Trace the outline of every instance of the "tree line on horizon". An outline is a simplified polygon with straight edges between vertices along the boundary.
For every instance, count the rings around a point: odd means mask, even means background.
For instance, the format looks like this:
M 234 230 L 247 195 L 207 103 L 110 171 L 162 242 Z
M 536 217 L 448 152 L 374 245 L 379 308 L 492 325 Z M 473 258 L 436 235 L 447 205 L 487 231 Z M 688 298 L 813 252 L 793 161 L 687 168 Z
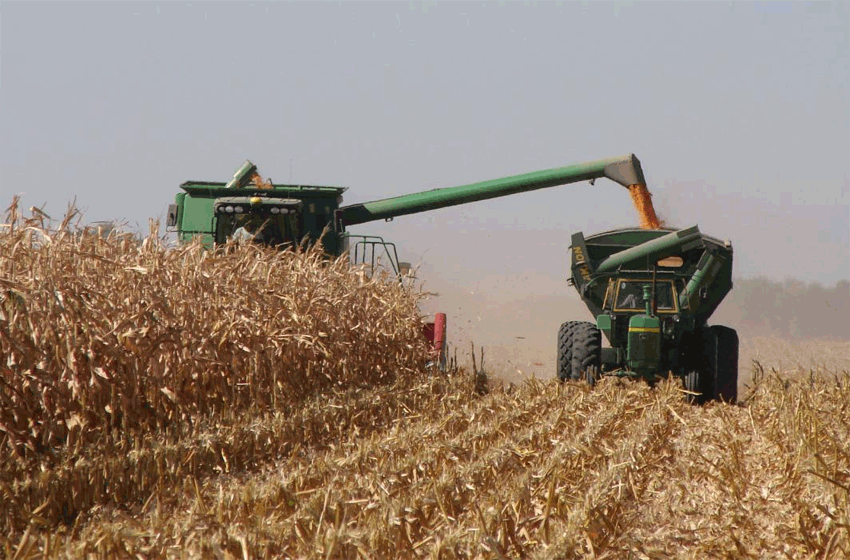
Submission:
M 737 325 L 741 329 L 755 335 L 773 335 L 796 339 L 803 338 L 822 338 L 844 340 L 850 339 L 850 329 L 847 318 L 850 314 L 850 280 L 841 280 L 831 287 L 815 282 L 807 282 L 791 279 L 779 281 L 759 277 L 747 279 L 735 279 L 733 289 L 712 322 L 720 322 Z

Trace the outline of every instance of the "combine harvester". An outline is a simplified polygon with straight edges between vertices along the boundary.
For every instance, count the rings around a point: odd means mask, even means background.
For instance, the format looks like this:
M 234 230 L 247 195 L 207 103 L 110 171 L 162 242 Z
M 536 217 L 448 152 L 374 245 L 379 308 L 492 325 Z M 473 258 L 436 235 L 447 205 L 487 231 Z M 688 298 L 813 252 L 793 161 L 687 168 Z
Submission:
M 249 235 L 254 241 L 281 247 L 321 241 L 324 250 L 335 257 L 349 253 L 354 264 L 387 263 L 394 274 L 403 274 L 409 265 L 399 262 L 395 246 L 376 236 L 353 234 L 346 228 L 374 221 L 577 182 L 607 178 L 629 189 L 640 213 L 643 229 L 627 228 L 586 237 L 579 233 L 572 235 L 572 282 L 597 322 L 565 322 L 559 331 L 557 376 L 562 380 L 583 378 L 594 384 L 600 375 L 616 375 L 651 379 L 667 371 L 683 378 L 693 400 L 700 402 L 712 399 L 736 399 L 738 338 L 733 329 L 707 326 L 707 320 L 731 288 L 732 245 L 701 234 L 696 226 L 678 231 L 660 228 L 651 204 L 639 160 L 630 155 L 465 185 L 431 190 L 341 207 L 345 187 L 272 184 L 261 180 L 254 165 L 248 160 L 228 183 L 187 181 L 169 209 L 167 224 L 183 243 L 198 238 L 207 246 L 222 244 L 234 236 Z M 439 313 L 432 340 L 444 361 L 445 317 Z M 601 348 L 601 332 L 610 341 L 611 348 Z

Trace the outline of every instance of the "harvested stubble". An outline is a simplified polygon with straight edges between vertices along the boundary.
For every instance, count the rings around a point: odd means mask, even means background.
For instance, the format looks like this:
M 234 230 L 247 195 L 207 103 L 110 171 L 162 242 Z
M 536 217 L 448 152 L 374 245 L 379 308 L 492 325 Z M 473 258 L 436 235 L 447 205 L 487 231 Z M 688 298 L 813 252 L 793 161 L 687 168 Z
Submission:
M 510 392 L 498 389 L 479 397 L 459 378 L 428 378 L 305 402 L 302 418 L 326 418 L 330 408 L 340 425 L 332 440 L 308 438 L 257 474 L 186 480 L 167 501 L 158 497 L 130 511 L 104 510 L 73 535 L 29 537 L 34 550 L 50 549 L 53 557 L 171 556 L 178 550 L 183 557 L 350 558 L 738 558 L 750 557 L 845 558 L 850 553 L 848 491 L 850 487 L 849 374 L 821 375 L 810 378 L 784 378 L 775 373 L 758 377 L 745 406 L 713 404 L 701 408 L 686 404 L 676 381 L 661 382 L 654 390 L 645 384 L 603 380 L 592 390 L 583 385 L 531 382 Z M 374 414 L 372 423 L 361 422 L 366 414 Z M 236 441 L 220 443 L 237 449 Z M 379 400 L 387 409 L 372 407 Z
M 416 306 L 417 296 L 394 283 L 351 270 L 343 260 L 327 261 L 318 250 L 277 252 L 247 245 L 208 253 L 197 245 L 169 250 L 154 231 L 144 240 L 112 233 L 105 239 L 93 231 L 72 228 L 73 213 L 56 229 L 48 230 L 38 216 L 22 219 L 13 203 L 0 234 L 0 464 L 3 485 L 0 509 L 7 530 L 21 530 L 33 509 L 43 521 L 70 520 L 93 504 L 149 495 L 153 485 L 160 484 L 165 452 L 146 457 L 139 449 L 150 434 L 188 435 L 204 423 L 235 420 L 246 411 L 288 413 L 307 397 L 333 389 L 386 384 L 420 371 L 427 353 Z M 129 472 L 88 462 L 105 448 L 124 459 L 135 452 L 139 461 Z

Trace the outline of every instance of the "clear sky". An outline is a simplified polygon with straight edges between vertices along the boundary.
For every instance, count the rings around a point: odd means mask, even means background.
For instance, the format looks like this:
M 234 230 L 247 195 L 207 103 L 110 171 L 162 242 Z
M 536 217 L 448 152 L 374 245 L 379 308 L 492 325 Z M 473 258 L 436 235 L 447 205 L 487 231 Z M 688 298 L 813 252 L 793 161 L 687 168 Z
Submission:
M 115 219 L 145 228 L 149 217 L 162 218 L 180 183 L 189 179 L 226 181 L 247 157 L 275 181 L 349 186 L 346 204 L 635 152 L 640 158 L 658 209 L 671 226 L 699 225 L 704 232 L 733 241 L 737 277 L 793 278 L 830 284 L 850 276 L 850 2 L 776 3 L 409 3 L 228 3 L 184 2 L 40 3 L 3 1 L 0 10 L 0 201 L 5 207 L 14 194 L 58 217 L 74 197 L 89 221 Z M 356 232 L 381 234 L 399 243 L 401 254 L 447 282 L 496 290 L 553 293 L 563 289 L 570 233 L 590 233 L 637 223 L 626 190 L 602 179 L 407 217 L 356 228 Z

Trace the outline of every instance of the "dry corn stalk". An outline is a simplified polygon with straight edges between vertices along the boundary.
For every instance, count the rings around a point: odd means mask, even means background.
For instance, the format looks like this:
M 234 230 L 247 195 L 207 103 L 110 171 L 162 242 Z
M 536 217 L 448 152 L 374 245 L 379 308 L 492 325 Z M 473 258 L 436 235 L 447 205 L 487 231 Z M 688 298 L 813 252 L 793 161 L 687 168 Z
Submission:
M 352 271 L 344 259 L 328 260 L 318 250 L 278 252 L 250 246 L 207 252 L 197 245 L 168 249 L 154 230 L 143 240 L 112 232 L 106 239 L 89 230 L 73 230 L 68 221 L 51 231 L 38 218 L 22 219 L 14 205 L 0 234 L 0 422 L 2 452 L 27 460 L 48 450 L 82 446 L 105 437 L 121 438 L 195 417 L 256 407 L 275 409 L 330 388 L 383 383 L 417 371 L 427 355 L 414 295 L 393 283 Z

